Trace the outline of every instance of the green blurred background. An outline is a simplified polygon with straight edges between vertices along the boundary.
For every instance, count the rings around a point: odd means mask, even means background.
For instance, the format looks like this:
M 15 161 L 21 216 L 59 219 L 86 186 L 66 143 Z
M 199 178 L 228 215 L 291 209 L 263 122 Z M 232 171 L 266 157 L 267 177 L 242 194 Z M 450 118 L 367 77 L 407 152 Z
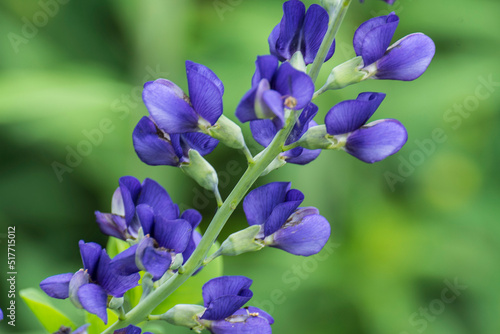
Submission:
M 316 205 L 332 225 L 332 239 L 322 254 L 309 258 L 296 257 L 272 248 L 224 260 L 225 275 L 245 275 L 254 279 L 252 304 L 268 310 L 275 318 L 274 333 L 439 334 L 500 333 L 500 280 L 499 167 L 500 49 L 500 3 L 496 0 L 401 0 L 391 8 L 382 1 L 368 0 L 362 5 L 354 1 L 337 38 L 338 46 L 333 60 L 325 65 L 318 83 L 324 82 L 330 67 L 353 56 L 351 41 L 356 27 L 365 20 L 395 10 L 401 20 L 395 39 L 420 30 L 433 38 L 437 47 L 436 57 L 426 73 L 414 82 L 371 81 L 322 95 L 317 101 L 320 108 L 319 123 L 331 106 L 344 99 L 354 99 L 360 91 L 377 91 L 389 94 L 374 118 L 397 118 L 406 125 L 410 139 L 399 154 L 370 166 L 340 152 L 323 152 L 317 160 L 305 167 L 289 165 L 259 180 L 260 185 L 274 180 L 289 181 L 306 195 L 305 205 Z M 163 76 L 186 88 L 184 61 L 188 59 L 205 64 L 215 71 L 225 84 L 225 114 L 234 119 L 234 108 L 249 86 L 256 56 L 268 53 L 267 35 L 282 17 L 281 0 L 112 0 L 62 1 L 56 8 L 42 5 L 51 1 L 2 0 L 0 4 L 0 255 L 0 308 L 6 309 L 6 226 L 17 226 L 17 288 L 36 287 L 46 276 L 75 271 L 81 266 L 77 245 L 78 239 L 106 243 L 95 223 L 93 210 L 109 211 L 111 197 L 120 176 L 152 177 L 161 183 L 181 206 L 198 208 L 204 215 L 203 230 L 214 212 L 214 200 L 202 194 L 195 184 L 175 168 L 142 165 L 132 149 L 131 134 L 136 122 L 147 112 L 139 97 L 144 82 Z M 227 195 L 246 165 L 243 156 L 222 146 L 206 158 L 221 171 L 222 195 Z M 16 328 L 0 323 L 0 332 L 44 333 L 37 321 L 18 297 Z M 223 237 L 247 225 L 240 207 L 223 232 Z M 73 149 L 85 152 L 81 159 L 66 160 Z M 188 329 L 169 327 L 167 333 L 187 333 Z M 454 299 L 448 284 L 461 285 Z M 89 133 L 95 135 L 93 145 L 85 145 Z M 57 177 L 54 167 L 68 166 Z

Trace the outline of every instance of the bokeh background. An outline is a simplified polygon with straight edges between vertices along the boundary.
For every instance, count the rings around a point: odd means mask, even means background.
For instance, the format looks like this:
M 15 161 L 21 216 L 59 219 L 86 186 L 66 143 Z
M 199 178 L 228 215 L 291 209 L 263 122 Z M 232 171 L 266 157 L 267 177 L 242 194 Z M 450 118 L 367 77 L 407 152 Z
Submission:
M 332 225 L 332 238 L 326 249 L 314 258 L 298 258 L 273 248 L 224 260 L 224 275 L 245 275 L 254 279 L 252 304 L 268 310 L 275 318 L 274 333 L 439 334 L 499 333 L 500 329 L 500 246 L 499 184 L 500 34 L 500 2 L 493 0 L 399 0 L 392 8 L 382 1 L 368 0 L 363 4 L 354 1 L 338 36 L 336 55 L 324 68 L 317 84 L 324 82 L 329 68 L 353 56 L 351 41 L 356 27 L 367 19 L 394 11 L 402 18 L 395 39 L 420 30 L 433 38 L 438 50 L 429 70 L 416 82 L 366 82 L 323 95 L 316 100 L 320 107 L 319 122 L 332 105 L 364 91 L 386 92 L 388 96 L 373 118 L 397 118 L 406 125 L 410 139 L 399 154 L 370 166 L 340 152 L 323 152 L 317 160 L 305 167 L 289 165 L 259 180 L 259 185 L 275 180 L 288 181 L 306 194 L 305 204 L 317 206 Z M 268 54 L 267 36 L 282 16 L 282 1 L 271 0 L 86 0 L 33 1 L 1 0 L 0 11 L 0 308 L 7 308 L 6 226 L 17 226 L 17 289 L 37 286 L 46 276 L 75 271 L 81 266 L 77 244 L 80 239 L 105 244 L 106 239 L 97 231 L 93 211 L 110 211 L 110 199 L 120 176 L 152 177 L 162 184 L 178 204 L 199 209 L 204 215 L 203 230 L 214 213 L 215 202 L 177 169 L 142 165 L 132 149 L 131 134 L 136 122 L 147 112 L 140 99 L 142 84 L 162 76 L 186 88 L 184 61 L 188 59 L 205 64 L 215 71 L 225 84 L 225 115 L 234 119 L 234 108 L 249 86 L 256 55 Z M 222 194 L 226 196 L 245 168 L 243 155 L 221 146 L 206 158 L 221 172 Z M 45 333 L 21 299 L 17 298 L 16 328 L 0 322 L 0 332 Z M 220 239 L 247 225 L 240 207 L 225 229 Z M 187 329 L 168 326 L 156 333 L 188 333 Z M 79 321 L 78 314 L 57 302 Z M 242 126 L 250 142 L 248 123 Z M 93 136 L 94 141 L 89 147 L 87 136 Z M 59 3 L 56 7 L 47 7 L 46 3 Z M 74 150 L 85 153 L 76 158 Z

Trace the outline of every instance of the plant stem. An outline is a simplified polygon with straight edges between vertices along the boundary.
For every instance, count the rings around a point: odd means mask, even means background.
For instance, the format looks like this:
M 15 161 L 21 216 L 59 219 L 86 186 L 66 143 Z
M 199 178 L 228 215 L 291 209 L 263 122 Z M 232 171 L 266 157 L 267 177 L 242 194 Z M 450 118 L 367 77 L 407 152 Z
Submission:
M 276 157 L 282 151 L 283 145 L 295 124 L 296 118 L 292 115 L 287 118 L 285 127 L 279 131 L 269 146 L 261 152 L 258 157 L 254 157 L 254 163 L 249 165 L 246 171 L 230 194 L 216 213 L 206 231 L 198 246 L 184 266 L 184 271 L 175 273 L 170 279 L 160 286 L 143 300 L 139 304 L 126 314 L 124 320 L 119 320 L 102 332 L 102 334 L 107 334 L 111 333 L 115 330 L 126 327 L 130 324 L 137 324 L 146 320 L 153 310 L 188 279 L 203 263 L 210 249 L 227 221 L 253 184 L 260 176 L 265 169 Z
M 328 52 L 334 40 L 340 26 L 344 18 L 348 8 L 352 0 L 344 0 L 339 2 L 338 7 L 333 8 L 331 13 L 329 13 L 330 18 L 328 27 L 327 31 L 316 56 L 313 63 L 310 68 L 309 75 L 314 82 L 315 82 L 319 74 L 321 68 L 326 58 Z

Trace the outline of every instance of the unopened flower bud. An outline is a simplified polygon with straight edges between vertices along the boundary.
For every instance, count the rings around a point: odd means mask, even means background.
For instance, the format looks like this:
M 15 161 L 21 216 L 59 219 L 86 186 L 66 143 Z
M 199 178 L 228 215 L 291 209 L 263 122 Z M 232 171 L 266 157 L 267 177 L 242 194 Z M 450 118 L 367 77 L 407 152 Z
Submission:
M 183 171 L 197 182 L 199 185 L 208 190 L 213 191 L 217 189 L 218 183 L 218 177 L 216 172 L 214 168 L 202 157 L 198 151 L 191 149 L 189 152 L 189 163 L 184 163 L 180 166 Z
M 111 309 L 116 310 L 120 309 L 123 305 L 124 301 L 124 298 L 123 297 L 117 298 L 119 297 L 112 297 L 109 302 L 108 307 Z

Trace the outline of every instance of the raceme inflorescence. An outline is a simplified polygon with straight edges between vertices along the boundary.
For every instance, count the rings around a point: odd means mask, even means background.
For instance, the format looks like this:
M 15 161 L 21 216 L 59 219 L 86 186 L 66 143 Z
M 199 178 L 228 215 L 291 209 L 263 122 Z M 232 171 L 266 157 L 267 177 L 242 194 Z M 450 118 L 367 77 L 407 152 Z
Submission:
M 153 312 L 167 301 L 169 296 L 193 276 L 203 274 L 215 259 L 258 251 L 265 247 L 276 248 L 293 255 L 310 256 L 322 251 L 331 234 L 330 224 L 317 208 L 300 206 L 306 196 L 288 182 L 272 182 L 251 190 L 257 179 L 289 163 L 305 165 L 316 159 L 323 150 L 341 150 L 366 163 L 378 162 L 399 151 L 408 139 L 405 127 L 395 119 L 369 120 L 381 106 L 386 95 L 380 92 L 362 92 L 325 110 L 320 110 L 313 102 L 319 95 L 370 79 L 411 81 L 419 77 L 427 70 L 436 50 L 433 41 L 423 33 L 414 33 L 392 42 L 400 18 L 395 14 L 371 18 L 359 26 L 354 35 L 353 46 L 356 56 L 332 69 L 325 83 L 316 90 L 315 85 L 321 66 L 335 55 L 335 37 L 350 4 L 351 0 L 325 0 L 308 8 L 299 0 L 291 0 L 283 3 L 283 16 L 268 37 L 269 55 L 257 55 L 254 74 L 248 89 L 236 107 L 235 116 L 242 123 L 248 122 L 253 137 L 264 149 L 255 155 L 248 149 L 241 127 L 223 114 L 224 85 L 215 72 L 202 64 L 186 61 L 187 91 L 164 77 L 145 83 L 142 97 L 149 114 L 140 119 L 132 133 L 134 149 L 141 161 L 147 164 L 179 167 L 202 187 L 213 192 L 217 202 L 217 210 L 203 236 L 197 227 L 204 219 L 195 209 L 181 210 L 162 186 L 152 179 L 139 180 L 131 176 L 121 177 L 112 198 L 111 212 L 94 212 L 98 227 L 116 246 L 106 249 L 95 243 L 79 241 L 82 265 L 78 271 L 48 277 L 40 283 L 40 288 L 50 297 L 70 300 L 74 306 L 86 311 L 88 322 L 70 325 L 61 323 L 57 333 L 110 333 L 141 334 L 141 325 L 149 321 L 165 321 L 173 325 L 187 327 L 199 333 L 205 330 L 215 333 L 271 333 L 274 320 L 268 313 L 251 305 L 251 279 L 243 276 L 222 276 L 208 279 L 197 293 L 204 305 L 179 303 L 160 313 Z M 220 196 L 217 172 L 205 158 L 219 143 L 242 152 L 248 163 L 247 170 L 225 200 Z M 225 224 L 241 201 L 249 227 L 232 234 L 217 247 L 216 240 Z M 389 5 L 395 1 L 383 0 Z

